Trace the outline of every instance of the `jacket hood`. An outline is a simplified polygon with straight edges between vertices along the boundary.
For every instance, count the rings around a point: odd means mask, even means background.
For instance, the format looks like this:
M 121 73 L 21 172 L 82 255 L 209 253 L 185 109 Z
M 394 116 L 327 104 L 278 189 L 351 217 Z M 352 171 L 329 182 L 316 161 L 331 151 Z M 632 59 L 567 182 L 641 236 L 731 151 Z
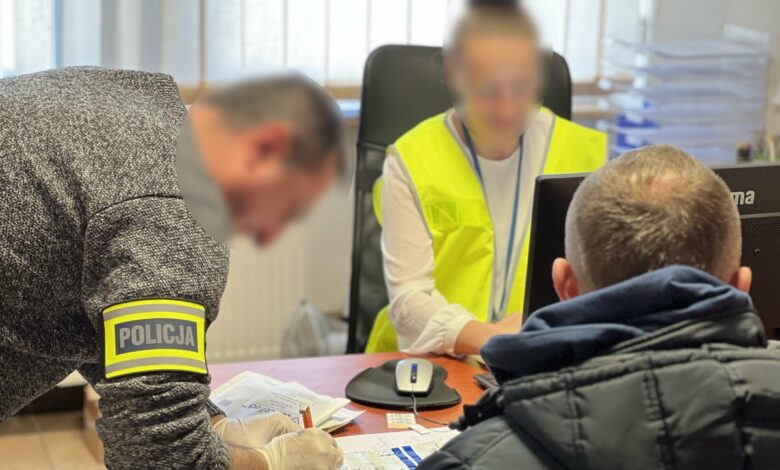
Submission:
M 630 279 L 618 284 L 540 309 L 530 316 L 519 334 L 496 336 L 479 351 L 499 382 L 532 374 L 556 371 L 563 368 L 580 364 L 591 358 L 617 350 L 670 349 L 699 346 L 706 343 L 723 342 L 740 346 L 765 346 L 765 340 L 760 321 L 753 311 L 752 302 L 747 294 L 700 270 L 683 266 L 671 266 Z M 750 313 L 737 319 L 732 315 Z M 666 331 L 675 324 L 676 332 Z

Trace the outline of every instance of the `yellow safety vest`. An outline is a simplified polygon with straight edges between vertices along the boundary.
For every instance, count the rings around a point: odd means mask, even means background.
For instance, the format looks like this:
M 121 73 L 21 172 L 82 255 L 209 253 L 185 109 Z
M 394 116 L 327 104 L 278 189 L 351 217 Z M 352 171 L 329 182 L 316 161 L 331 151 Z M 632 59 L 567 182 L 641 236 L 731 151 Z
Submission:
M 494 228 L 480 181 L 467 157 L 445 124 L 445 116 L 441 114 L 425 120 L 396 141 L 395 148 L 414 186 L 427 227 L 432 237 L 434 254 L 434 278 L 436 289 L 451 303 L 462 305 L 480 321 L 489 321 L 493 286 L 494 248 Z M 553 115 L 553 127 L 543 170 L 543 174 L 554 174 L 592 172 L 604 164 L 607 156 L 607 139 L 604 133 L 578 125 L 567 120 Z M 385 308 L 376 317 L 366 348 L 367 353 L 398 351 L 396 333 Z M 525 236 L 505 312 L 521 312 L 523 307 L 529 244 L 529 237 Z M 381 224 L 381 178 L 373 188 L 374 209 Z M 541 112 L 552 113 L 544 107 Z

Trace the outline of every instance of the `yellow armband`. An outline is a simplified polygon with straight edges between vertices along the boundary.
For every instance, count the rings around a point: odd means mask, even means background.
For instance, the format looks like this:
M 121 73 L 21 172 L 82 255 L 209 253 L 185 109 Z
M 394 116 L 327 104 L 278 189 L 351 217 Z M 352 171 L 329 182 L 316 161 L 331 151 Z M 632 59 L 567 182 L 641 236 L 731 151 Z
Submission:
M 205 309 L 202 305 L 188 301 L 165 299 L 144 299 L 124 302 L 107 307 L 102 312 L 104 327 L 104 362 L 106 379 L 137 373 L 163 371 L 184 371 L 207 375 L 205 356 Z

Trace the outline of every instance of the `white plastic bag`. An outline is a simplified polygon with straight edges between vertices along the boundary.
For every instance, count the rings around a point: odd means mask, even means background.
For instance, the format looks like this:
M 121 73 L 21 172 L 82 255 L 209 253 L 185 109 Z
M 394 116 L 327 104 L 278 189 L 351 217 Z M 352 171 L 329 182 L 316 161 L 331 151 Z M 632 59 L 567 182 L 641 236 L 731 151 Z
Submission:
M 290 316 L 284 330 L 282 345 L 282 356 L 286 358 L 322 356 L 344 354 L 346 347 L 346 333 L 333 327 L 333 323 L 315 307 L 307 302 L 303 302 Z

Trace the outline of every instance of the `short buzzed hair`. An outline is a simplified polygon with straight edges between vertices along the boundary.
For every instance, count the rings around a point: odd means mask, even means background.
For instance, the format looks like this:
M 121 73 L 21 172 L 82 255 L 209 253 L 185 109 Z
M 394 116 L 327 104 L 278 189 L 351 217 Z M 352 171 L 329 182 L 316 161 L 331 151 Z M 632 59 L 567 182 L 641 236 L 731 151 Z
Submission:
M 700 269 L 727 281 L 738 268 L 741 254 L 741 232 L 739 215 L 728 187 L 712 170 L 681 150 L 665 145 L 654 145 L 631 151 L 612 161 L 585 179 L 578 189 L 569 208 L 566 223 L 566 255 L 579 282 L 587 288 L 598 289 L 669 265 L 680 264 Z
M 345 171 L 349 148 L 343 116 L 334 99 L 316 82 L 297 72 L 289 72 L 268 77 L 249 79 L 234 83 L 209 88 L 202 99 L 202 103 L 216 107 L 223 113 L 229 126 L 235 129 L 239 129 L 272 120 L 283 121 L 292 127 L 294 135 L 291 162 L 307 167 L 317 166 L 330 156 L 335 154 L 342 172 Z

